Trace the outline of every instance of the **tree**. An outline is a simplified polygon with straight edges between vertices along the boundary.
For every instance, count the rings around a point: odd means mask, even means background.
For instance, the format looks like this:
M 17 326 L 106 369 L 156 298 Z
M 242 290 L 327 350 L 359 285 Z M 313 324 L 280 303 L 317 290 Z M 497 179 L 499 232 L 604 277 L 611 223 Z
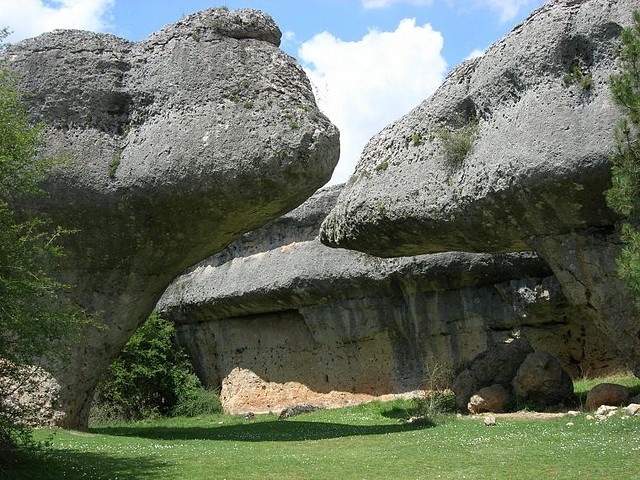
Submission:
M 212 392 L 204 389 L 193 371 L 187 355 L 174 341 L 175 327 L 171 322 L 161 319 L 154 313 L 136 331 L 115 360 L 111 363 L 96 390 L 92 411 L 92 420 L 100 422 L 136 420 L 150 417 L 175 415 L 189 416 L 219 412 L 221 408 L 218 397 Z
M 64 286 L 54 279 L 49 272 L 55 271 L 56 261 L 63 253 L 56 240 L 66 233 L 62 228 L 50 226 L 42 216 L 31 215 L 20 207 L 23 199 L 30 196 L 45 195 L 38 185 L 52 165 L 53 161 L 39 157 L 43 144 L 42 135 L 43 125 L 31 125 L 13 75 L 0 63 L 0 462 L 9 460 L 17 447 L 32 445 L 29 425 L 42 406 L 34 395 L 47 378 L 45 371 L 33 365 L 35 361 L 46 358 L 50 367 L 53 362 L 64 360 L 65 340 L 84 320 L 82 311 L 64 301 Z M 0 31 L 0 46 L 7 33 L 7 28 Z M 28 402 L 15 401 L 18 397 L 31 398 Z
M 639 142 L 640 124 L 640 10 L 633 13 L 634 25 L 621 33 L 622 45 L 620 49 L 619 60 L 620 73 L 612 76 L 610 80 L 610 88 L 615 102 L 622 107 L 627 116 L 619 122 L 615 131 L 615 151 L 611 158 L 612 166 L 612 187 L 606 195 L 608 205 L 624 219 L 621 230 L 621 239 L 625 245 L 617 262 L 618 273 L 640 303 L 640 146 Z

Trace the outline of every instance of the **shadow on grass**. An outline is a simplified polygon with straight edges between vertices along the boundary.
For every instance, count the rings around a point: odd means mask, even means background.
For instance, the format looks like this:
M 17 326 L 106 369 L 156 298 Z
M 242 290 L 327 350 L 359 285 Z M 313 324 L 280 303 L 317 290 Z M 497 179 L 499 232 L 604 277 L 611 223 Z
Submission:
M 86 479 L 108 480 L 117 479 L 131 480 L 151 477 L 171 465 L 154 457 L 144 456 L 137 456 L 125 457 L 112 455 L 53 449 L 44 453 L 23 453 L 15 461 L 8 465 L 0 465 L 0 480 L 21 480 Z
M 428 424 L 368 425 L 354 425 L 320 422 L 294 421 L 255 421 L 257 422 L 229 425 L 213 425 L 206 427 L 179 427 L 139 426 L 135 425 L 129 426 L 103 427 L 90 429 L 94 433 L 105 435 L 135 437 L 159 440 L 209 440 L 254 442 L 271 441 L 287 442 L 292 441 L 317 440 L 353 436 L 379 435 L 423 429 L 434 425 Z

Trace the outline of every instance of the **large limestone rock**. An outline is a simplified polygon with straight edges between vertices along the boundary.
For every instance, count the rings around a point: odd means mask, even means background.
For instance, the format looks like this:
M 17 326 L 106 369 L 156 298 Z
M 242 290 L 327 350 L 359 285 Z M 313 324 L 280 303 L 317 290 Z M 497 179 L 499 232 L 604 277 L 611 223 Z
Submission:
M 86 426 L 92 391 L 105 368 L 140 323 L 146 318 L 171 280 L 190 266 L 220 250 L 238 236 L 299 205 L 329 178 L 339 155 L 338 132 L 317 109 L 308 79 L 294 60 L 278 49 L 280 32 L 271 18 L 258 11 L 214 9 L 191 15 L 136 44 L 105 34 L 66 30 L 49 33 L 13 45 L 5 55 L 9 66 L 17 75 L 32 117 L 47 122 L 47 153 L 68 159 L 51 173 L 45 186 L 49 195 L 30 206 L 50 216 L 54 223 L 79 231 L 63 240 L 67 253 L 58 276 L 71 285 L 71 299 L 108 328 L 87 328 L 81 345 L 75 347 L 66 370 L 53 372 L 61 385 L 61 402 L 66 415 L 62 425 L 77 428 Z
M 437 92 L 412 111 L 376 135 L 365 148 L 354 175 L 322 229 L 322 241 L 328 245 L 350 248 L 382 256 L 408 255 L 447 251 L 501 252 L 535 250 L 549 263 L 571 303 L 583 309 L 584 321 L 602 330 L 619 348 L 630 367 L 640 374 L 640 323 L 636 307 L 617 278 L 614 265 L 620 247 L 615 228 L 617 217 L 606 207 L 603 194 L 610 185 L 609 155 L 613 146 L 613 128 L 622 114 L 611 100 L 607 79 L 615 72 L 614 53 L 622 28 L 632 24 L 632 12 L 640 8 L 639 0 L 551 0 L 478 59 L 469 61 L 454 69 Z M 449 154 L 446 147 L 465 134 L 475 142 L 467 156 Z
M 541 349 L 528 355 L 519 367 L 511 383 L 516 397 L 528 401 L 532 401 L 539 405 L 546 406 L 551 406 L 571 399 L 573 395 L 573 382 L 558 360 L 545 350 Z
M 500 385 L 511 390 L 511 382 L 519 367 L 529 354 L 533 353 L 533 349 L 528 340 L 520 335 L 516 335 L 500 342 L 481 352 L 468 363 L 467 367 L 460 372 L 453 381 L 452 387 L 459 410 L 464 411 L 471 402 L 472 397 L 483 389 L 495 385 Z
M 301 206 L 258 230 L 252 231 L 176 280 L 165 293 L 158 306 L 164 316 L 176 322 L 180 342 L 187 347 L 200 378 L 210 387 L 222 387 L 223 405 L 228 412 L 275 411 L 303 402 L 325 407 L 369 400 L 383 395 L 407 393 L 427 386 L 439 375 L 468 361 L 518 328 L 535 344 L 549 349 L 576 375 L 586 371 L 603 372 L 619 366 L 611 363 L 613 348 L 594 327 L 583 328 L 581 314 L 568 304 L 546 265 L 530 253 L 497 255 L 454 253 L 383 259 L 356 252 L 323 246 L 318 239 L 319 225 L 335 204 L 342 187 L 333 187 L 320 191 Z

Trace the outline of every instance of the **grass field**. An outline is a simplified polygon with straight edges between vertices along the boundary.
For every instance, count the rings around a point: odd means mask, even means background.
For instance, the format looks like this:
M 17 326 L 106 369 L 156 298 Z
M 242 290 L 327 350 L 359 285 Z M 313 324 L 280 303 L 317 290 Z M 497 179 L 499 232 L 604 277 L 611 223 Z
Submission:
M 486 427 L 481 419 L 458 418 L 454 415 L 439 417 L 436 423 L 408 424 L 398 422 L 410 413 L 411 403 L 404 401 L 385 404 L 375 403 L 345 409 L 320 411 L 280 421 L 273 415 L 256 416 L 253 420 L 246 420 L 241 416 L 214 416 L 165 419 L 121 425 L 108 425 L 92 428 L 88 433 L 44 430 L 36 433 L 38 440 L 53 435 L 51 451 L 37 458 L 31 458 L 4 474 L 6 479 L 252 479 L 465 479 L 636 479 L 640 473 L 640 417 L 624 418 L 620 414 L 602 422 L 587 419 L 586 415 L 540 420 L 508 419 L 499 418 L 496 426 Z M 630 383 L 637 388 L 639 383 L 635 380 Z

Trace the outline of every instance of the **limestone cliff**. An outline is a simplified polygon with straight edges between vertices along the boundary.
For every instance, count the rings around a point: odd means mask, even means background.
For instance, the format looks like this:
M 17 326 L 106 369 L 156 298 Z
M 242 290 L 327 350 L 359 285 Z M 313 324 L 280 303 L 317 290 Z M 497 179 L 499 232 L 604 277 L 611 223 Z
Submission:
M 46 122 L 46 154 L 66 159 L 52 171 L 45 185 L 47 197 L 24 205 L 49 216 L 54 223 L 78 231 L 64 239 L 65 254 L 58 277 L 71 286 L 70 298 L 107 328 L 87 328 L 81 345 L 75 346 L 66 370 L 53 372 L 60 383 L 65 427 L 85 428 L 93 389 L 105 368 L 141 322 L 145 320 L 170 281 L 188 267 L 218 251 L 238 236 L 299 205 L 328 180 L 339 156 L 338 130 L 317 109 L 309 82 L 300 66 L 278 48 L 281 33 L 271 18 L 260 12 L 219 8 L 193 14 L 135 44 L 110 35 L 71 30 L 57 31 L 15 44 L 6 51 L 7 65 L 17 76 L 32 118 Z
M 499 252 L 534 250 L 551 266 L 569 300 L 582 309 L 585 324 L 595 325 L 617 345 L 629 366 L 640 375 L 640 319 L 636 307 L 615 273 L 615 261 L 620 249 L 616 226 L 617 217 L 606 206 L 603 194 L 610 185 L 609 155 L 613 146 L 613 128 L 622 114 L 612 102 L 607 81 L 616 68 L 614 54 L 622 28 L 631 25 L 633 11 L 640 8 L 639 0 L 551 0 L 478 58 L 455 68 L 435 94 L 373 138 L 365 148 L 354 175 L 322 228 L 322 241 L 328 245 L 354 249 L 382 256 L 409 255 L 448 251 Z
M 187 348 L 200 378 L 210 387 L 222 386 L 223 405 L 228 412 L 275 411 L 297 403 L 336 406 L 390 394 L 400 394 L 423 388 L 434 368 L 456 368 L 518 329 L 535 344 L 551 350 L 573 374 L 595 373 L 617 367 L 614 348 L 593 326 L 583 327 L 580 314 L 568 304 L 547 265 L 532 253 L 492 254 L 450 253 L 383 259 L 352 251 L 324 247 L 318 240 L 319 224 L 335 204 L 342 186 L 320 191 L 295 210 L 237 240 L 226 249 L 178 278 L 164 294 L 158 306 L 163 316 L 176 322 L 179 340 Z

